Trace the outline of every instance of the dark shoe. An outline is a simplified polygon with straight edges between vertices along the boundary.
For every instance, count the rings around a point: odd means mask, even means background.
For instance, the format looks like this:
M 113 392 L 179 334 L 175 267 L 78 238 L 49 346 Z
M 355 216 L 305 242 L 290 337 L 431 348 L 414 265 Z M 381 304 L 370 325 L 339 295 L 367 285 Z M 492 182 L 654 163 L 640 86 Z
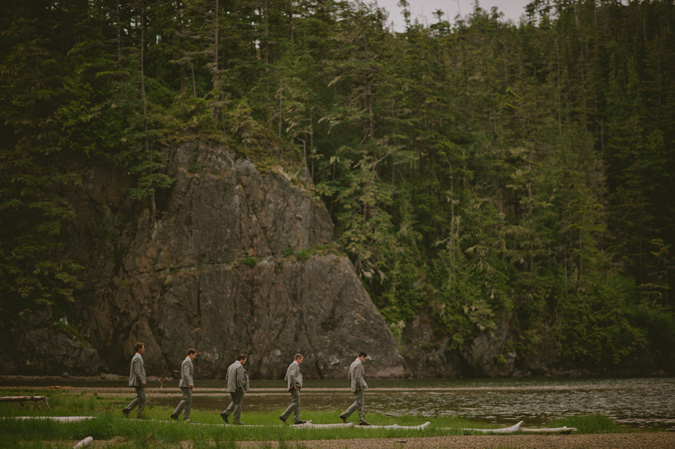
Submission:
M 241 422 L 234 422 L 235 425 L 243 425 L 243 423 Z
M 123 408 L 122 412 L 125 417 L 128 418 L 130 413 L 128 410 L 124 409 Z
M 286 424 L 286 420 L 281 416 L 278 418 L 285 424 Z
M 170 418 L 175 421 L 178 421 L 178 416 L 172 415 L 171 414 Z
M 296 422 L 293 424 L 298 425 L 305 424 L 307 422 L 305 421 L 300 420 Z
M 227 425 L 228 424 L 229 424 L 228 416 L 223 413 L 220 414 L 220 415 Z
M 145 416 L 141 415 L 140 415 L 136 417 L 138 418 L 137 419 L 141 420 L 145 420 L 146 419 Z
M 340 418 L 344 423 L 348 423 L 347 418 L 342 415 L 339 416 Z
M 358 425 L 361 426 L 368 426 L 372 425 L 368 423 L 369 422 L 363 421 L 361 423 L 360 421 Z

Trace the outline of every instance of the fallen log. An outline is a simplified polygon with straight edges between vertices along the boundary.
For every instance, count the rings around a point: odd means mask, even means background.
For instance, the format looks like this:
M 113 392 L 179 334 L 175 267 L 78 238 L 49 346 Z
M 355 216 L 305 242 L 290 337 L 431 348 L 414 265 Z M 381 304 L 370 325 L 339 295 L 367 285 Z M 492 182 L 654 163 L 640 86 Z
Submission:
M 13 402 L 18 403 L 22 407 L 24 402 L 34 402 L 34 409 L 39 409 L 39 404 L 43 402 L 46 404 L 47 408 L 51 410 L 46 396 L 6 396 L 4 397 L 0 397 L 0 402 Z
M 507 434 L 514 433 L 519 431 L 523 421 L 521 421 L 516 424 L 512 426 L 506 428 L 492 429 L 487 429 L 467 428 L 461 429 L 465 432 L 471 432 L 489 434 Z
M 529 433 L 552 433 L 567 434 L 578 431 L 573 427 L 562 426 L 564 427 L 552 428 L 527 428 L 521 427 L 518 432 Z
M 94 442 L 93 437 L 89 436 L 80 441 L 75 445 L 72 447 L 75 449 L 77 449 L 85 447 Z
M 355 425 L 354 427 L 358 428 L 369 429 L 388 429 L 411 430 L 423 430 L 430 426 L 431 422 L 426 422 L 420 425 L 414 426 L 407 426 L 395 424 L 391 425 L 373 425 L 365 426 Z
M 290 427 L 295 428 L 293 429 L 306 428 L 318 429 L 321 428 L 330 428 L 351 427 L 355 425 L 352 423 L 346 423 L 324 424 L 315 424 L 310 421 L 305 422 L 307 423 L 299 424 L 295 424 Z
M 13 417 L 4 417 L 0 419 L 4 419 L 11 420 L 9 419 L 32 420 L 51 420 L 61 422 L 73 422 L 87 420 L 96 418 L 93 416 L 15 416 Z

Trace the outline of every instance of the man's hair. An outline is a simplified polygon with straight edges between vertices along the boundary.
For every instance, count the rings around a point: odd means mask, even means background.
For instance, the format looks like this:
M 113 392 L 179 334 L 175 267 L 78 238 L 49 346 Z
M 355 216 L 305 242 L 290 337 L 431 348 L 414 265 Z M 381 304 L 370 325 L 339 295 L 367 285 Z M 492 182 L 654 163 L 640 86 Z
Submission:
M 294 357 L 294 361 L 295 360 L 303 359 L 305 357 L 302 354 L 298 353 L 296 353 Z
M 137 341 L 134 348 L 135 352 L 139 352 L 140 350 L 140 349 L 144 347 L 144 343 L 138 342 Z
M 198 351 L 194 348 L 189 348 L 187 351 L 187 355 L 196 354 L 197 352 Z
M 239 361 L 247 359 L 247 356 L 244 354 L 240 354 L 237 356 L 237 360 Z
M 367 354 L 363 351 L 361 351 L 358 356 L 359 357 L 367 357 Z

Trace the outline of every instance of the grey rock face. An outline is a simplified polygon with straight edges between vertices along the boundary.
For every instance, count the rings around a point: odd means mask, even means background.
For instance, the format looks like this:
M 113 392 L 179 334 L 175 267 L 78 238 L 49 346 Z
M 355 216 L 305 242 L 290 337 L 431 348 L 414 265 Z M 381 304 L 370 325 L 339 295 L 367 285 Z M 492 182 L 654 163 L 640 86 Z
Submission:
M 516 354 L 507 349 L 508 331 L 508 317 L 502 317 L 496 329 L 479 333 L 459 350 L 450 350 L 450 337 L 446 336 L 440 331 L 434 329 L 432 316 L 427 312 L 422 310 L 404 330 L 403 335 L 404 346 L 402 351 L 410 369 L 417 377 L 461 377 L 465 376 L 492 377 L 512 376 L 515 371 Z
M 449 338 L 441 335 L 434 331 L 433 319 L 428 312 L 422 311 L 403 329 L 402 338 L 403 346 L 402 351 L 410 369 L 416 377 L 424 378 L 445 377 L 457 377 L 461 375 L 466 364 L 457 353 L 448 350 Z
M 470 344 L 465 347 L 463 354 L 469 365 L 477 372 L 490 377 L 510 376 L 513 373 L 516 355 L 514 352 L 509 352 L 505 350 L 507 334 L 507 326 L 508 321 L 506 320 L 500 322 L 496 329 L 492 331 L 482 333 L 472 340 Z
M 263 175 L 249 160 L 235 159 L 224 149 L 195 144 L 182 146 L 175 152 L 171 169 L 177 180 L 168 198 L 157 197 L 159 217 L 151 224 L 146 211 L 140 220 L 129 220 L 125 228 L 117 208 L 124 207 L 124 200 L 105 193 L 105 189 L 89 188 L 90 202 L 98 205 L 96 213 L 84 216 L 104 222 L 109 229 L 121 229 L 116 243 L 90 252 L 92 281 L 74 314 L 79 328 L 111 372 L 125 373 L 136 340 L 146 343 L 145 364 L 149 375 L 169 375 L 180 366 L 188 347 L 195 347 L 201 352 L 196 362 L 197 377 L 220 377 L 239 352 L 249 356 L 249 372 L 252 377 L 282 377 L 295 352 L 305 353 L 304 373 L 309 377 L 343 377 L 358 351 L 365 350 L 374 360 L 366 365 L 369 376 L 402 377 L 407 373 L 406 363 L 397 350 L 393 337 L 362 286 L 349 259 L 330 246 L 334 228 L 324 205 L 298 179 L 279 168 Z M 80 225 L 83 234 L 88 226 Z
M 19 325 L 25 331 L 13 333 L 13 348 L 4 348 L 0 364 L 0 374 L 18 373 L 32 375 L 41 375 L 47 373 L 58 375 L 65 375 L 69 373 L 78 372 L 84 375 L 95 375 L 103 369 L 104 365 L 95 349 L 85 342 L 77 338 L 72 328 L 65 323 L 53 324 L 50 311 L 43 311 L 24 317 Z

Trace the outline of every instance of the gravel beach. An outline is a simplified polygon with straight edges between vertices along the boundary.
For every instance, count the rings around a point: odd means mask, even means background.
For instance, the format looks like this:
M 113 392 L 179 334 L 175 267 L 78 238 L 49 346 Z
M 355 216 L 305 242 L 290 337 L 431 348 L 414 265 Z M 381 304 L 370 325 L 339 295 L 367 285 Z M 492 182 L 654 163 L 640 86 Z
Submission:
M 653 433 L 590 434 L 580 435 L 506 435 L 456 436 L 417 438 L 372 439 L 324 440 L 293 442 L 285 441 L 286 448 L 328 449 L 445 449 L 589 449 L 675 449 L 675 432 L 658 432 Z M 278 442 L 239 442 L 236 446 L 242 449 L 268 447 L 278 447 Z

